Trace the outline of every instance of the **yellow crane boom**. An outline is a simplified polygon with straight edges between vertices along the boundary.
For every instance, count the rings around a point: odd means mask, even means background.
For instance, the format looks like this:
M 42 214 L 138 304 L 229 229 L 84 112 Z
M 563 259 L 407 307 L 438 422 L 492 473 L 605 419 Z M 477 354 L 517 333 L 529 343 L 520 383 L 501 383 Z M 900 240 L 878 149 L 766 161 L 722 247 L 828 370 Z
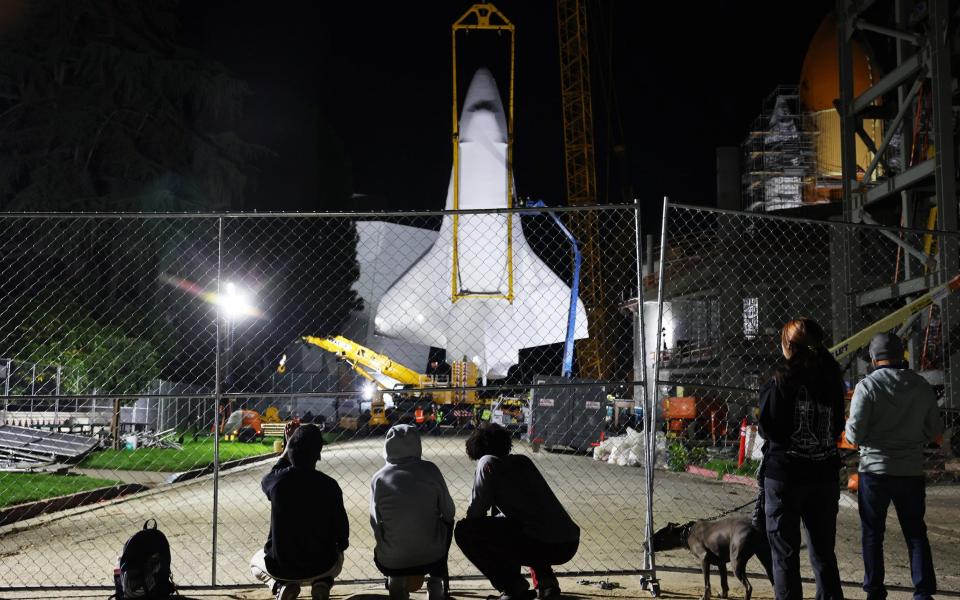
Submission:
M 302 338 L 305 342 L 319 347 L 334 354 L 348 363 L 360 374 L 371 381 L 376 381 L 369 371 L 389 377 L 404 385 L 423 387 L 428 381 L 428 376 L 421 374 L 414 370 L 393 360 L 388 357 L 349 339 L 339 335 L 325 338 L 310 336 L 306 336 Z
M 472 363 L 462 362 L 454 362 L 454 383 L 445 377 L 439 381 L 433 376 L 421 373 L 388 357 L 343 336 L 338 335 L 327 337 L 305 336 L 301 339 L 307 343 L 318 347 L 333 354 L 350 365 L 353 370 L 382 390 L 389 390 L 375 375 L 382 375 L 396 381 L 401 385 L 419 389 L 437 387 L 454 387 L 475 388 L 477 379 L 477 368 Z M 429 392 L 436 404 L 448 404 L 459 402 L 475 404 L 479 401 L 476 389 L 460 390 L 448 390 Z M 371 405 L 371 425 L 387 425 L 382 396 L 376 395 Z M 280 374 L 286 371 L 286 355 L 284 355 L 277 369 Z
M 841 361 L 853 354 L 868 344 L 875 334 L 892 329 L 904 323 L 913 316 L 930 305 L 941 300 L 960 288 L 960 276 L 959 274 L 946 283 L 937 286 L 908 304 L 884 317 L 829 349 L 836 360 Z
M 594 136 L 586 0 L 557 0 L 557 13 L 566 186 L 568 206 L 592 206 L 598 203 L 594 146 Z M 612 309 L 610 298 L 605 296 L 602 251 L 599 242 L 601 235 L 597 212 L 588 210 L 570 213 L 570 228 L 579 243 L 582 256 L 582 282 L 579 294 L 589 313 L 589 337 L 576 342 L 579 376 L 610 380 L 614 361 L 602 355 L 604 350 L 615 346 L 609 328 L 609 317 Z

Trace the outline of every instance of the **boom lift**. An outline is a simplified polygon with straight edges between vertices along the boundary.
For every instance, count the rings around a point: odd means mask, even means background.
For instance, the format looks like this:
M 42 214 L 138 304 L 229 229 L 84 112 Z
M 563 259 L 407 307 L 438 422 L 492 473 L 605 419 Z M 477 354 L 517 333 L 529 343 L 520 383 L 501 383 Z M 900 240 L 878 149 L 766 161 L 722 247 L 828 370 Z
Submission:
M 834 346 L 830 350 L 836 360 L 842 361 L 854 354 L 869 343 L 871 339 L 875 334 L 904 325 L 925 308 L 943 299 L 960 288 L 960 275 L 956 275 L 948 282 L 935 287 L 908 304 L 884 317 Z

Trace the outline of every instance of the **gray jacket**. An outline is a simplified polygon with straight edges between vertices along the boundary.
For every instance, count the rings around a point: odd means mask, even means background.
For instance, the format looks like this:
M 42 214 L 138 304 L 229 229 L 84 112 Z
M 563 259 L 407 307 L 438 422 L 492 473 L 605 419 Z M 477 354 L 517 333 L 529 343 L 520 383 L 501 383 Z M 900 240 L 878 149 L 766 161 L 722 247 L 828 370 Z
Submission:
M 923 476 L 923 448 L 943 432 L 944 427 L 940 416 L 935 393 L 926 380 L 912 370 L 896 368 L 879 368 L 861 381 L 855 389 L 845 430 L 847 440 L 860 447 L 860 472 L 904 476 Z
M 421 459 L 421 442 L 417 430 L 409 425 L 396 425 L 387 432 L 384 450 L 386 465 L 375 474 L 371 482 L 370 521 L 376 539 L 375 558 L 380 565 L 393 569 L 399 569 L 430 564 L 444 558 L 447 553 L 455 515 L 455 507 L 442 474 L 435 464 Z

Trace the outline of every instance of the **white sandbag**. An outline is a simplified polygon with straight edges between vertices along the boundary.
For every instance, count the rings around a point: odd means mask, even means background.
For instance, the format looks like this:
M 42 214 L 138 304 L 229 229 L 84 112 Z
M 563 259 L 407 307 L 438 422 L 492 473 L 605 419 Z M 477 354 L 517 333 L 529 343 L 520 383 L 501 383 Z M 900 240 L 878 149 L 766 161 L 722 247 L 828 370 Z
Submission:
M 667 467 L 667 454 L 666 450 L 667 444 L 666 433 L 657 431 L 655 435 L 655 460 L 654 462 L 655 468 L 663 469 Z
M 595 460 L 604 460 L 610 464 L 622 466 L 633 466 L 642 464 L 643 448 L 644 439 L 642 433 L 628 427 L 625 435 L 608 438 L 594 448 L 593 456 Z
M 607 438 L 593 449 L 593 456 L 594 460 L 603 461 L 607 461 L 614 443 L 617 438 Z

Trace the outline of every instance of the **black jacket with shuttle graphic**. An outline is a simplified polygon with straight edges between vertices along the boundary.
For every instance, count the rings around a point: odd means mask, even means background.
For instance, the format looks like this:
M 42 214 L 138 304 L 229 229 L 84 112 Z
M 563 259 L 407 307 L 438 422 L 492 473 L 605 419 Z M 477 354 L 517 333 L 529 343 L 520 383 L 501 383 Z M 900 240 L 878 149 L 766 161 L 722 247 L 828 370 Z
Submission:
M 832 364 L 820 368 L 805 368 L 801 366 L 792 366 L 782 370 L 760 388 L 760 402 L 759 432 L 766 441 L 764 464 L 765 477 L 774 480 L 804 483 L 811 483 L 837 481 L 840 461 L 837 445 L 844 426 L 844 385 L 840 371 Z

